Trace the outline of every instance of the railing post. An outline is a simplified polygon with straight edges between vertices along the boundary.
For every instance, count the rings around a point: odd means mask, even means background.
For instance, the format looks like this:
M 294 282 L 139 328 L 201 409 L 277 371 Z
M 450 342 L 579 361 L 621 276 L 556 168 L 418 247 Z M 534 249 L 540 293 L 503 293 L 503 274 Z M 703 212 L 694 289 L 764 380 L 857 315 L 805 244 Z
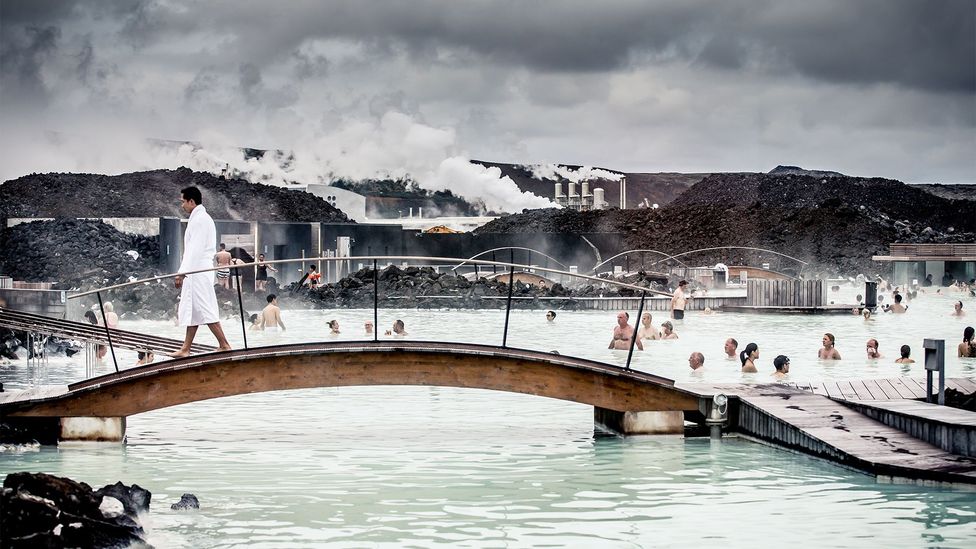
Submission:
M 378 341 L 378 334 L 379 330 L 378 319 L 378 279 L 377 260 L 373 258 L 373 265 L 374 277 L 373 275 L 374 287 L 374 324 L 373 328 L 374 330 L 374 341 Z
M 103 324 L 104 324 L 109 346 L 112 356 L 113 362 L 116 372 L 119 372 L 116 356 L 113 345 L 109 328 L 107 324 L 107 319 L 104 312 L 104 308 L 103 303 L 100 292 L 96 294 L 99 304 L 100 311 L 102 316 Z
M 514 285 L 514 265 L 511 265 L 510 270 L 509 286 L 507 299 L 505 320 L 503 336 L 503 342 L 502 347 L 507 348 L 507 337 L 509 325 L 509 321 Z
M 643 310 L 644 302 L 646 295 L 646 291 L 642 291 L 637 316 L 635 320 L 635 324 L 631 339 L 625 370 L 630 370 L 630 367 L 634 349 L 638 335 L 638 330 L 640 323 Z
M 242 302 L 241 280 L 239 268 L 234 268 L 237 290 L 237 294 L 239 305 L 239 311 L 242 329 L 244 349 L 247 350 L 248 346 L 246 333 L 247 331 L 244 314 Z

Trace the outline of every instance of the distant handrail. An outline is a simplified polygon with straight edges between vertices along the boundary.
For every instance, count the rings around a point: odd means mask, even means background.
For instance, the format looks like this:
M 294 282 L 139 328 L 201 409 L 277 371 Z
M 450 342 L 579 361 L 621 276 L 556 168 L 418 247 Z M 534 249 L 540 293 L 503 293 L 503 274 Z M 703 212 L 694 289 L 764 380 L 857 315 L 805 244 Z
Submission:
M 157 276 L 114 285 L 67 296 L 67 299 L 77 299 L 108 291 L 164 280 L 184 275 L 210 272 L 227 269 L 238 269 L 258 266 L 256 265 L 326 262 L 355 261 L 397 260 L 427 261 L 443 261 L 448 262 L 465 261 L 469 263 L 480 265 L 530 269 L 584 279 L 599 283 L 607 284 L 636 291 L 671 297 L 670 293 L 632 284 L 549 268 L 506 262 L 443 257 L 409 256 L 378 256 L 316 257 L 265 261 L 221 266 Z
M 540 251 L 525 247 L 513 246 L 509 246 L 505 247 L 501 247 L 483 251 L 463 261 L 451 269 L 456 271 L 459 268 L 468 262 L 488 253 L 506 250 L 523 250 L 540 255 L 552 261 L 565 269 L 568 268 L 566 265 L 554 258 Z
M 647 249 L 637 249 L 635 250 L 630 250 L 621 252 L 594 266 L 590 271 L 591 272 L 596 273 L 599 268 L 619 257 L 635 253 L 654 253 L 665 256 L 665 259 L 672 259 L 676 257 L 657 250 Z M 678 262 L 683 266 L 687 267 L 687 265 L 679 260 Z
M 720 247 L 712 247 L 693 250 L 673 255 L 671 258 L 675 258 L 696 253 L 709 251 L 733 249 L 740 249 L 770 253 L 787 258 L 804 266 L 808 265 L 808 263 L 797 258 L 773 250 L 760 248 L 740 246 L 722 246 Z M 660 260 L 650 265 L 652 266 L 665 260 Z

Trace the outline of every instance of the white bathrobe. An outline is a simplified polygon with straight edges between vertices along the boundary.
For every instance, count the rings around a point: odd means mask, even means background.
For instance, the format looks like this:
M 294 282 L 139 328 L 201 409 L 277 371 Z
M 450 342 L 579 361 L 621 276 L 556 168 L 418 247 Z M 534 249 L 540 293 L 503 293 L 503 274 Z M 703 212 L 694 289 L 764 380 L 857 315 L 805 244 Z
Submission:
M 188 274 L 183 282 L 178 312 L 180 326 L 195 326 L 219 322 L 219 311 L 214 286 L 215 276 L 214 271 L 204 273 Z M 202 205 L 198 205 L 191 212 L 184 236 L 183 257 L 179 269 L 180 273 L 214 267 L 214 258 L 216 251 L 216 228 L 214 222 Z

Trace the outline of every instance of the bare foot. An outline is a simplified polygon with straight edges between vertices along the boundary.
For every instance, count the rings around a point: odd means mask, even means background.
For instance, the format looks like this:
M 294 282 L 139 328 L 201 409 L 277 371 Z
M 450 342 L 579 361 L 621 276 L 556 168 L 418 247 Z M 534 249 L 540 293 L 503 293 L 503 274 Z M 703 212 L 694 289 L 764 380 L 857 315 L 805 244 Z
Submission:
M 168 356 L 172 358 L 184 358 L 190 356 L 190 352 L 180 351 L 174 353 L 170 353 Z
M 222 346 L 218 347 L 218 351 L 231 351 L 232 349 L 232 347 L 228 345 L 224 346 Z

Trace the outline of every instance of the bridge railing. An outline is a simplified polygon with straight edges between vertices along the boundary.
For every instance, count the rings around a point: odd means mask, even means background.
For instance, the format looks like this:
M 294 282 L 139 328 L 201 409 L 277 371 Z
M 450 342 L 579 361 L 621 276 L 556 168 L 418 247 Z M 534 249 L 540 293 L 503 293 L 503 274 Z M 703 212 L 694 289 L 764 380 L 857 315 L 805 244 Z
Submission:
M 381 269 L 391 265 L 426 266 L 432 264 L 457 264 L 472 265 L 495 271 L 500 269 L 508 273 L 495 278 L 506 286 L 504 321 L 501 336 L 501 346 L 506 349 L 509 345 L 510 316 L 513 305 L 514 291 L 520 273 L 528 272 L 554 275 L 603 287 L 629 290 L 639 300 L 633 329 L 636 336 L 647 295 L 661 295 L 671 297 L 669 293 L 640 285 L 543 266 L 521 264 L 513 262 L 466 258 L 415 256 L 383 256 L 326 257 L 311 257 L 235 264 L 157 276 L 72 294 L 67 299 L 81 301 L 94 300 L 101 315 L 101 323 L 114 368 L 119 372 L 119 363 L 112 330 L 106 321 L 106 314 L 111 312 L 106 296 L 125 290 L 133 290 L 136 294 L 142 286 L 158 284 L 167 284 L 170 279 L 184 275 L 225 271 L 229 269 L 228 275 L 236 298 L 236 312 L 240 323 L 241 337 L 245 349 L 252 348 L 254 342 L 248 340 L 249 323 L 244 305 L 244 293 L 242 289 L 242 271 L 259 267 L 274 267 L 298 263 L 313 264 L 347 262 L 371 266 L 373 328 L 372 340 L 377 341 L 380 334 L 379 324 L 380 294 L 382 290 Z M 630 370 L 636 338 L 631 336 L 625 368 Z M 308 281 L 304 278 L 293 285 L 293 290 L 305 285 Z M 130 300 L 129 304 L 138 309 L 139 304 Z M 451 271 L 446 272 L 452 276 L 457 276 Z M 228 299 L 225 292 L 223 299 Z

